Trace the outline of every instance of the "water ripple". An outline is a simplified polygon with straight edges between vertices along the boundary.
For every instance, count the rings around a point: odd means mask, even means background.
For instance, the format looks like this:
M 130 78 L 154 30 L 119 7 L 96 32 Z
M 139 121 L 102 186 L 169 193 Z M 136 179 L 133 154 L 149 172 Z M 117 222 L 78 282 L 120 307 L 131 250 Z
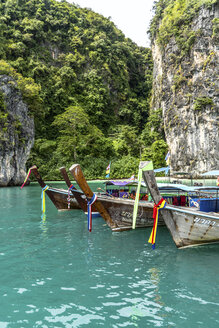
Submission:
M 201 304 L 210 304 L 214 305 L 219 306 L 219 303 L 212 302 L 204 300 L 203 299 L 199 297 L 195 297 L 187 295 L 184 295 L 180 293 L 178 293 L 178 296 L 181 298 L 187 299 L 199 302 Z
M 25 189 L 25 193 L 16 194 L 16 188 L 7 188 L 8 199 L 14 199 L 8 208 L 1 208 L 0 253 L 1 270 L 0 281 L 1 288 L 0 295 L 0 328 L 51 328 L 96 327 L 100 326 L 116 328 L 123 327 L 137 328 L 156 327 L 204 327 L 219 328 L 219 309 L 218 305 L 219 279 L 217 272 L 219 246 L 204 247 L 182 251 L 177 250 L 166 228 L 159 228 L 157 249 L 153 252 L 145 241 L 151 232 L 147 228 L 121 233 L 112 233 L 108 226 L 104 226 L 101 218 L 94 221 L 92 234 L 87 231 L 87 219 L 81 211 L 58 212 L 48 198 L 46 217 L 40 218 L 40 198 L 41 190 L 39 186 Z M 0 199 L 5 199 L 5 189 L 0 189 Z

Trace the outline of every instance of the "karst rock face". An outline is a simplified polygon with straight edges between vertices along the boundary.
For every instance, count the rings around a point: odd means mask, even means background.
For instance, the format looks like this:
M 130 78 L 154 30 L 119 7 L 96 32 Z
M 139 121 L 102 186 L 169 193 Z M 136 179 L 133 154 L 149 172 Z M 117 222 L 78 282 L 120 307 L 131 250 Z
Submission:
M 28 115 L 28 106 L 23 102 L 21 94 L 17 87 L 16 82 L 11 77 L 4 75 L 0 75 L 0 91 L 3 96 L 5 109 L 0 113 L 7 116 L 4 118 L 0 117 L 0 186 L 10 186 L 21 185 L 26 175 L 26 163 L 32 147 L 34 143 L 34 119 Z
M 165 46 L 161 47 L 157 39 L 155 37 L 152 43 L 152 50 L 154 62 L 154 74 L 152 105 L 153 110 L 162 109 L 166 139 L 171 153 L 171 159 L 170 166 L 173 171 L 181 171 L 199 174 L 212 169 L 219 169 L 219 57 L 219 2 L 209 6 L 202 6 L 190 23 L 190 28 L 194 33 L 194 38 L 193 43 L 188 52 L 180 57 L 180 50 L 174 36 L 173 35 Z

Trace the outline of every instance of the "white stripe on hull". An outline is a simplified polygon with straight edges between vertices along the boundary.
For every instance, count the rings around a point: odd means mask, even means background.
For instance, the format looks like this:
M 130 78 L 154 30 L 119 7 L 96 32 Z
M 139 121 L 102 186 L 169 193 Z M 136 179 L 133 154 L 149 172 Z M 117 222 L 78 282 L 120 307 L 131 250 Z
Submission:
M 92 212 L 92 217 L 100 217 L 101 216 L 99 212 Z M 85 215 L 86 215 L 89 213 L 85 212 L 84 211 Z

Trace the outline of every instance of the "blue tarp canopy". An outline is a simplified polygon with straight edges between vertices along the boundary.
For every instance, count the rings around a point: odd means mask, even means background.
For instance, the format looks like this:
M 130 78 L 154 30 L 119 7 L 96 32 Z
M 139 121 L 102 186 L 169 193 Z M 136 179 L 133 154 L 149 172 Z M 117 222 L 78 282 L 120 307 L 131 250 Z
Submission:
M 133 185 L 138 185 L 138 182 L 127 180 L 125 181 L 109 181 L 103 182 L 107 185 L 113 185 L 118 186 Z
M 169 170 L 169 166 L 165 167 L 159 168 L 158 169 L 154 169 L 155 174 L 156 173 L 161 172 L 165 172 L 165 174 L 167 174 Z
M 213 171 L 209 171 L 202 174 L 202 176 L 219 176 L 219 170 L 211 170 Z
M 189 186 L 181 184 L 172 184 L 174 183 L 168 184 L 162 183 L 158 183 L 158 187 L 160 191 L 181 191 L 190 192 L 203 191 L 207 191 L 212 192 L 216 190 L 217 191 L 219 191 L 219 187 L 209 186 Z
M 180 191 L 191 192 L 195 191 L 195 188 L 194 187 L 181 184 L 172 184 L 158 183 L 158 187 L 160 191 Z

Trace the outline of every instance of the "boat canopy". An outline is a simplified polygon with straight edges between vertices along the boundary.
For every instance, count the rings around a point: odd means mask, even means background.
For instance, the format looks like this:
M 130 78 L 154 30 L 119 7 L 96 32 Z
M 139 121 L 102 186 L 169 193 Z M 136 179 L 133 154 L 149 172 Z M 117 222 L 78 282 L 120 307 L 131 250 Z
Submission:
M 159 183 L 157 184 L 160 191 L 179 191 L 190 192 L 194 192 L 196 190 L 195 187 L 193 187 L 181 184 L 174 184 L 172 183 L 170 184 Z
M 165 172 L 166 175 L 168 173 L 170 168 L 169 167 L 168 165 L 167 167 L 157 168 L 159 169 L 154 169 L 154 172 L 157 173 L 161 172 Z
M 104 183 L 107 185 L 123 186 L 130 185 L 134 185 L 134 186 L 138 185 L 138 182 L 128 180 L 124 181 L 114 181 L 110 180 L 112 181 L 105 181 Z
M 213 170 L 211 171 L 206 172 L 200 175 L 204 176 L 219 176 L 219 170 Z
M 171 184 L 159 183 L 157 184 L 160 191 L 178 191 L 191 192 L 206 191 L 210 192 L 219 191 L 219 187 L 215 186 L 189 186 L 181 184 Z

